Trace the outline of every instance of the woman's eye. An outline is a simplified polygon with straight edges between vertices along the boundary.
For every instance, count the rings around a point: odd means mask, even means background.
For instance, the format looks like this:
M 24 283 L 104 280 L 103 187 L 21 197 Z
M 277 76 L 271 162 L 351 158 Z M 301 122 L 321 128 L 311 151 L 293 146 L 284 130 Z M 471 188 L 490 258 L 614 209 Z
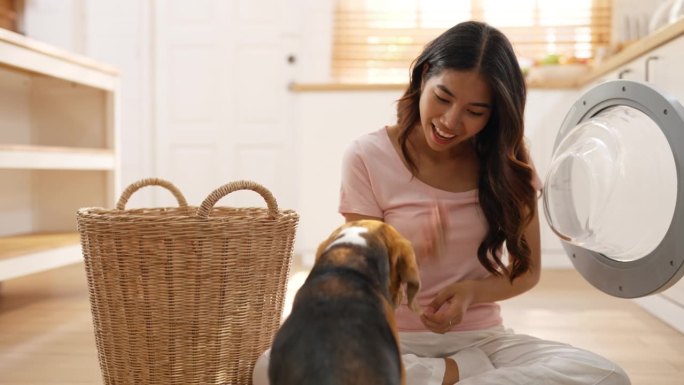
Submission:
M 479 117 L 484 115 L 484 113 L 483 112 L 479 112 L 471 110 L 468 110 L 469 113 L 474 116 Z
M 434 94 L 437 100 L 443 103 L 448 103 L 448 100 L 439 96 L 436 92 L 435 94 Z

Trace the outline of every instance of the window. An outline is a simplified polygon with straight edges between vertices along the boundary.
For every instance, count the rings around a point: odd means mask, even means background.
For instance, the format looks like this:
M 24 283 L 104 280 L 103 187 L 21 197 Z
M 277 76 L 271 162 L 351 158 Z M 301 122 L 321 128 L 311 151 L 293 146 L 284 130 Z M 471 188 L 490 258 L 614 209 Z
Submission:
M 345 83 L 407 83 L 410 64 L 428 42 L 447 29 L 461 21 L 478 20 L 486 22 L 499 29 L 509 37 L 521 63 L 538 61 L 553 55 L 573 60 L 585 61 L 590 60 L 598 48 L 607 46 L 610 41 L 611 19 L 611 0 L 573 0 L 567 1 L 545 0 L 337 0 L 335 10 L 332 67 L 332 77 L 334 81 Z

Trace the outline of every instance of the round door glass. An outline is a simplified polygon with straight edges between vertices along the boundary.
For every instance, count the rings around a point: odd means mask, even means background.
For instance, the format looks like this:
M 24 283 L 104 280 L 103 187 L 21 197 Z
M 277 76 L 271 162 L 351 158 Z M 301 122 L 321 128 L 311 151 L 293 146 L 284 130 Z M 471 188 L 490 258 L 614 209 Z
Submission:
M 649 116 L 635 108 L 620 105 L 607 108 L 569 130 L 556 147 L 545 183 L 544 202 L 547 220 L 553 231 L 566 242 L 601 254 L 616 261 L 628 262 L 636 260 L 652 252 L 665 237 L 673 218 L 677 197 L 677 172 L 673 153 L 663 132 Z

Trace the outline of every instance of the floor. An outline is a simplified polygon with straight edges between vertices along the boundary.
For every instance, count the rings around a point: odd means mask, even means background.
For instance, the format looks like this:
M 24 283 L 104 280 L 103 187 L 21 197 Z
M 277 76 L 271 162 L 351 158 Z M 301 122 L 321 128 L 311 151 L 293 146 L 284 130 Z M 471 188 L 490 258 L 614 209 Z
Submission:
M 520 332 L 569 343 L 599 353 L 618 363 L 627 371 L 635 385 L 680 385 L 684 383 L 684 336 L 644 311 L 631 301 L 610 297 L 596 290 L 588 284 L 573 270 L 550 270 L 543 274 L 542 283 L 525 295 L 502 303 L 506 325 Z M 92 327 L 84 270 L 81 264 L 71 266 L 4 282 L 0 290 L 0 385 L 82 384 L 102 384 Z M 292 275 L 285 312 L 289 311 L 292 296 L 305 277 L 306 271 Z

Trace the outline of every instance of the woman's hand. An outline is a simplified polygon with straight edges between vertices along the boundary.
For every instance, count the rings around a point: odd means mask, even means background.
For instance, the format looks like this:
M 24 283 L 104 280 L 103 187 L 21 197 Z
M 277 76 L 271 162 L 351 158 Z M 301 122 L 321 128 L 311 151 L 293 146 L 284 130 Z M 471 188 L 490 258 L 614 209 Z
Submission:
M 436 333 L 445 333 L 461 322 L 466 311 L 471 304 L 490 303 L 500 301 L 514 297 L 529 290 L 538 283 L 541 272 L 541 258 L 539 224 L 538 214 L 536 212 L 525 233 L 525 237 L 529 243 L 532 252 L 530 258 L 530 267 L 529 271 L 516 278 L 512 283 L 506 274 L 494 275 L 482 279 L 457 282 L 452 283 L 439 292 L 433 301 L 425 307 L 421 320 L 428 329 Z
M 449 331 L 454 326 L 461 322 L 466 311 L 472 302 L 474 297 L 473 285 L 468 282 L 456 282 L 451 284 L 438 293 L 431 303 L 425 307 L 421 320 L 428 329 L 436 333 L 443 334 Z

